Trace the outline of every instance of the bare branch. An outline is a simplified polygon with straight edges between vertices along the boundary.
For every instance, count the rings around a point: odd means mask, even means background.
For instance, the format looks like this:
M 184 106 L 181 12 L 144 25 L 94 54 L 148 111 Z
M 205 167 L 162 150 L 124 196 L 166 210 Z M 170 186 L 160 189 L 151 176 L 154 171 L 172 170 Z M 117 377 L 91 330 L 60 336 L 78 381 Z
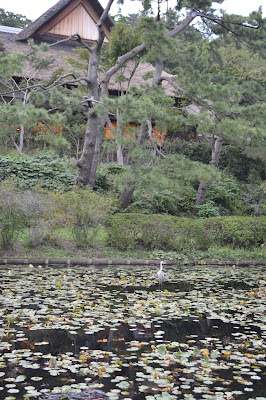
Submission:
M 160 79 L 160 81 L 164 81 L 164 80 L 168 82 L 174 88 L 180 92 L 184 94 L 191 100 L 195 103 L 199 105 L 200 106 L 204 106 L 206 105 L 206 101 L 196 98 L 192 96 L 185 90 L 181 87 L 169 77 L 162 76 Z M 208 104 L 208 108 L 210 109 L 210 104 Z M 184 108 L 176 108 L 181 110 Z
M 260 28 L 260 24 L 259 24 L 256 26 L 250 24 L 227 20 L 222 18 L 213 16 L 199 12 L 196 14 L 202 18 L 205 18 L 210 20 L 216 23 L 221 24 L 225 24 L 223 23 L 235 25 L 243 27 L 252 29 L 256 29 L 256 30 Z
M 140 53 L 144 50 L 145 50 L 148 45 L 149 44 L 145 43 L 145 42 L 138 46 L 118 58 L 116 64 L 107 71 L 105 73 L 102 80 L 103 93 L 106 94 L 108 93 L 108 84 L 112 76 L 122 67 L 124 63 Z
M 242 37 L 242 36 L 230 28 L 226 27 L 222 22 L 215 21 L 215 23 L 223 28 L 227 31 L 235 35 L 239 40 L 240 41 L 245 45 L 247 45 L 247 44 Z M 204 18 L 202 16 L 202 20 L 204 24 L 205 23 L 208 27 L 208 25 Z
M 199 16 L 199 12 L 198 12 L 194 10 L 191 12 L 190 12 L 188 16 L 176 27 L 170 31 L 166 33 L 166 36 L 173 37 L 174 37 L 187 27 L 193 20 L 194 19 L 198 16 Z
M 59 84 L 60 85 L 71 84 L 84 81 L 87 82 L 87 79 L 85 77 L 77 78 L 75 74 L 71 73 L 69 73 L 60 77 L 56 80 L 49 86 L 45 88 L 44 86 L 45 91 L 46 90 L 49 90 L 55 86 Z M 66 78 L 70 76 L 74 78 L 72 81 L 65 81 L 61 83 L 60 81 L 61 81 Z
M 52 84 L 46 87 L 44 85 L 40 84 L 36 84 L 22 88 L 16 89 L 3 93 L 1 93 L 1 95 L 5 95 L 13 93 L 14 91 L 18 91 L 22 92 L 26 90 L 40 88 L 47 92 L 53 88 L 54 88 L 66 85 L 72 85 L 76 83 L 80 83 L 85 86 L 87 86 L 81 82 L 83 81 L 87 82 L 88 81 L 87 79 L 83 77 L 79 78 L 76 78 L 74 74 L 70 73 L 65 75 L 64 75 L 59 78 Z M 74 78 L 75 79 L 71 80 L 61 82 L 61 81 L 69 76 L 73 76 Z
M 123 64 L 132 58 L 136 56 L 146 49 L 148 47 L 148 43 L 145 42 L 140 45 L 137 46 L 125 54 L 119 57 L 115 65 L 108 70 L 104 75 L 102 80 L 102 84 L 104 93 L 108 93 L 108 84 L 112 76 L 121 68 Z M 166 36 L 173 37 L 175 36 L 187 27 L 192 21 L 192 20 L 198 16 L 198 14 L 196 11 L 192 11 L 177 27 L 167 33 L 166 32 Z
M 92 50 L 90 46 L 84 41 L 83 40 L 79 34 L 77 33 L 74 34 L 65 39 L 60 40 L 54 43 L 49 45 L 51 47 L 62 43 L 70 40 L 74 38 L 74 37 L 78 38 L 75 40 L 82 44 L 85 48 L 91 52 Z
M 128 90 L 132 79 L 140 63 L 139 60 L 135 63 L 133 70 L 132 68 L 132 70 L 128 79 L 127 90 Z
M 99 35 L 98 39 L 96 43 L 95 48 L 96 52 L 99 52 L 103 43 L 105 36 L 104 26 L 104 22 L 108 15 L 111 7 L 114 1 L 115 0 L 109 0 L 100 18 L 97 23 L 97 27 Z
M 175 82 L 169 77 L 165 76 L 161 76 L 159 80 L 160 82 L 165 81 L 166 81 L 178 91 L 182 93 L 185 93 L 186 95 L 187 92 Z
M 105 19 L 106 19 L 109 13 L 111 7 L 114 1 L 115 0 L 109 0 L 100 18 L 97 23 L 97 25 L 103 24 Z
M 160 157 L 164 159 L 165 157 L 166 159 L 166 155 L 161 152 L 158 148 L 157 146 L 155 150 L 156 152 Z

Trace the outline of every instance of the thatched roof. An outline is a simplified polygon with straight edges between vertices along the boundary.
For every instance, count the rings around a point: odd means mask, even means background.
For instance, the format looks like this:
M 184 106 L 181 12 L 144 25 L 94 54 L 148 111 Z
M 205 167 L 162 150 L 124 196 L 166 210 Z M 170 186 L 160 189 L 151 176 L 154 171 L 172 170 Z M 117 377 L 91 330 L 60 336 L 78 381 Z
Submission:
M 70 40 L 51 47 L 47 52 L 41 52 L 39 57 L 49 57 L 54 60 L 50 67 L 37 72 L 27 63 L 21 75 L 26 78 L 32 77 L 33 78 L 40 78 L 44 80 L 49 79 L 54 72 L 60 68 L 62 68 L 65 73 L 73 72 L 73 66 L 67 62 L 67 57 L 76 58 L 75 50 L 80 44 L 74 40 Z M 110 90 L 117 91 L 128 91 L 128 80 L 130 77 L 130 86 L 139 86 L 145 83 L 151 84 L 154 67 L 148 63 L 141 63 L 136 66 L 135 61 L 129 61 L 111 80 L 109 87 Z M 1 31 L 1 26 L 0 28 L 0 40 L 2 40 L 5 48 L 8 53 L 16 52 L 29 53 L 29 48 L 26 42 L 14 40 L 16 33 L 6 32 Z M 174 91 L 170 84 L 164 81 L 162 84 L 169 96 L 175 96 Z M 171 75 L 163 71 L 163 76 L 171 77 Z M 122 74 L 124 80 L 119 79 Z M 84 64 L 84 70 L 86 69 Z M 81 71 L 75 71 L 78 73 Z M 101 76 L 99 78 L 101 81 Z
M 68 72 L 72 69 L 66 60 L 67 56 L 71 57 L 75 57 L 75 53 L 74 50 L 77 44 L 76 42 L 68 41 L 50 48 L 47 52 L 40 52 L 40 57 L 49 58 L 53 59 L 53 64 L 48 68 L 37 71 L 31 67 L 29 63 L 26 62 L 23 71 L 20 75 L 25 78 L 34 78 L 38 79 L 45 80 L 49 79 L 54 72 L 60 68 Z M 15 35 L 10 33 L 2 32 L 0 26 L 0 39 L 3 43 L 5 49 L 7 53 L 11 53 L 18 52 L 28 54 L 30 53 L 28 43 L 14 40 Z
M 48 23 L 52 20 L 66 8 L 74 0 L 59 0 L 57 3 L 25 28 L 16 36 L 16 40 L 26 40 L 35 35 L 37 31 L 39 31 L 44 25 Z M 100 3 L 96 0 L 85 0 L 91 5 L 99 16 L 100 17 L 104 10 Z M 104 22 L 109 31 L 114 24 L 111 18 L 107 17 Z
M 116 74 L 114 76 L 111 80 L 109 87 L 109 89 L 126 92 L 130 86 L 139 86 L 146 83 L 148 84 L 152 84 L 154 69 L 154 65 L 147 63 L 139 63 L 136 68 L 136 65 L 134 61 L 129 61 L 126 65 L 122 67 L 120 71 Z M 164 81 L 163 80 L 162 85 L 165 89 L 166 94 L 170 96 L 176 96 L 172 87 L 168 82 Z M 168 74 L 167 72 L 163 71 L 162 76 L 172 78 L 172 75 Z M 121 82 L 120 76 L 124 77 Z M 127 83 L 130 78 L 130 84 Z
M 54 72 L 60 68 L 64 69 L 64 73 L 75 72 L 78 74 L 82 71 L 73 71 L 74 67 L 67 61 L 67 57 L 76 58 L 75 50 L 80 44 L 75 40 L 60 41 L 60 38 L 47 33 L 39 34 L 41 28 L 46 33 L 46 26 L 52 21 L 60 15 L 68 13 L 71 7 L 76 7 L 81 3 L 86 5 L 88 3 L 100 17 L 104 9 L 97 0 L 60 0 L 52 7 L 41 16 L 22 30 L 6 27 L 0 27 L 0 40 L 2 40 L 5 48 L 8 53 L 16 52 L 29 53 L 29 48 L 26 40 L 32 37 L 37 45 L 43 42 L 54 45 L 46 52 L 40 53 L 40 57 L 49 58 L 54 61 L 48 68 L 36 71 L 27 62 L 21 76 L 25 78 L 33 78 L 45 80 L 49 79 Z M 151 84 L 154 68 L 151 64 L 145 63 L 137 64 L 133 61 L 129 61 L 112 79 L 108 88 L 115 92 L 126 92 L 131 85 L 139 86 L 145 83 Z M 165 87 L 167 95 L 174 96 L 174 91 L 167 81 L 161 84 Z M 110 29 L 113 25 L 113 21 L 108 17 L 105 21 L 105 25 Z M 164 76 L 170 77 L 172 76 L 163 71 Z M 84 64 L 84 72 L 87 68 Z M 130 77 L 130 85 L 127 83 Z M 122 74 L 123 80 L 119 79 Z M 99 82 L 102 80 L 100 75 Z

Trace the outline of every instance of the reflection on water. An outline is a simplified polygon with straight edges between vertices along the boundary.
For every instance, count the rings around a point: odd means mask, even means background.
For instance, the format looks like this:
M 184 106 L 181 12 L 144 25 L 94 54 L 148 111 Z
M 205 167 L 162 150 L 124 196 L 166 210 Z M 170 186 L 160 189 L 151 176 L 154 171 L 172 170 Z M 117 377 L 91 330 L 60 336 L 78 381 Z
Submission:
M 93 334 L 86 334 L 86 328 L 80 329 L 76 334 L 72 334 L 65 330 L 56 329 L 56 330 L 51 329 L 29 330 L 25 331 L 25 340 L 21 341 L 14 341 L 12 344 L 12 350 L 25 349 L 37 349 L 42 352 L 49 353 L 55 356 L 62 353 L 71 352 L 78 354 L 84 347 L 90 350 L 114 351 L 120 354 L 126 354 L 127 342 L 137 340 L 141 342 L 145 341 L 161 341 L 156 334 L 158 330 L 163 331 L 163 341 L 168 341 L 184 343 L 191 337 L 197 342 L 206 337 L 218 338 L 225 343 L 233 339 L 233 335 L 236 331 L 239 334 L 245 332 L 245 327 L 237 324 L 227 323 L 217 319 L 210 319 L 203 315 L 201 319 L 194 319 L 188 317 L 184 319 L 180 318 L 167 321 L 162 320 L 158 326 L 158 321 L 147 328 L 142 323 L 136 323 L 134 329 L 128 323 L 122 323 L 115 328 L 106 327 L 102 330 Z M 252 328 L 259 337 L 261 332 L 259 327 L 253 326 Z

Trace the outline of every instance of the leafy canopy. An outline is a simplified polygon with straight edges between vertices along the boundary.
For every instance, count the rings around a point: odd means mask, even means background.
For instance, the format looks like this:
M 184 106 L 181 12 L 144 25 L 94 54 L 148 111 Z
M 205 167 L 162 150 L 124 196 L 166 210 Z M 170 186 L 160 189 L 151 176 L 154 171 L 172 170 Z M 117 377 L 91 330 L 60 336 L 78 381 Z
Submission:
M 6 26 L 19 28 L 23 28 L 28 25 L 28 24 L 32 21 L 25 16 L 20 14 L 15 14 L 12 12 L 6 11 L 2 8 L 0 8 L 0 25 Z

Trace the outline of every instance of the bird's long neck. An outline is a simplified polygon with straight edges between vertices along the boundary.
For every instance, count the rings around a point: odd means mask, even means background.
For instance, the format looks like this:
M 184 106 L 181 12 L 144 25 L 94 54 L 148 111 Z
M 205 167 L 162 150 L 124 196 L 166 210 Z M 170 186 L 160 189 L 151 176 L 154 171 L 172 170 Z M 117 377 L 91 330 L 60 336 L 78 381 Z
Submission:
M 160 262 L 160 271 L 159 269 L 160 273 L 163 269 L 163 262 Z

